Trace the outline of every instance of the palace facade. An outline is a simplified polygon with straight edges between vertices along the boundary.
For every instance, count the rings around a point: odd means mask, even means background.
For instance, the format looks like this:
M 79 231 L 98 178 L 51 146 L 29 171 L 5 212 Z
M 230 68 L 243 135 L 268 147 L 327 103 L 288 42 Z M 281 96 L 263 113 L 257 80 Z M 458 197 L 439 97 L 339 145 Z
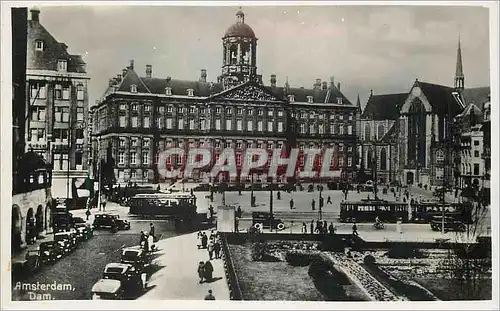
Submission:
M 340 91 L 340 86 L 332 77 L 328 83 L 317 78 L 312 88 L 293 88 L 287 81 L 284 86 L 277 86 L 275 74 L 270 76 L 269 84 L 265 85 L 257 71 L 257 38 L 250 26 L 246 24 L 243 12 L 236 13 L 237 21 L 227 29 L 222 39 L 223 56 L 222 71 L 216 83 L 207 81 L 207 71 L 202 69 L 198 81 L 186 81 L 153 77 L 153 67 L 147 64 L 144 77 L 137 72 L 133 61 L 114 78 L 110 79 L 108 88 L 96 106 L 91 109 L 94 139 L 93 150 L 95 160 L 113 158 L 115 162 L 115 175 L 118 182 L 157 182 L 161 180 L 157 168 L 159 153 L 166 148 L 175 147 L 188 148 L 205 146 L 212 149 L 216 160 L 222 148 L 235 148 L 237 168 L 241 169 L 246 148 L 281 148 L 285 151 L 292 147 L 300 148 L 298 165 L 303 168 L 308 160 L 320 164 L 318 160 L 306 158 L 302 151 L 307 148 L 336 148 L 330 168 L 339 172 L 339 179 L 350 180 L 354 178 L 357 160 L 356 151 L 356 128 L 359 111 Z M 186 158 L 168 158 L 167 165 L 185 165 Z M 258 178 L 264 181 L 267 177 L 264 170 Z M 207 173 L 199 170 L 197 177 Z

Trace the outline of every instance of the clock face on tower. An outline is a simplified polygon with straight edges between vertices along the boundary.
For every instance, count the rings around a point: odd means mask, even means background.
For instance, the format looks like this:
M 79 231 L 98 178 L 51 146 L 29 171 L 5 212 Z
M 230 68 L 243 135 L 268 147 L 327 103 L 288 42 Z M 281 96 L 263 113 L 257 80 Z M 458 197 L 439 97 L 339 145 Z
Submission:
M 421 89 L 419 87 L 415 87 L 414 89 L 413 87 L 412 94 L 417 97 L 421 95 Z

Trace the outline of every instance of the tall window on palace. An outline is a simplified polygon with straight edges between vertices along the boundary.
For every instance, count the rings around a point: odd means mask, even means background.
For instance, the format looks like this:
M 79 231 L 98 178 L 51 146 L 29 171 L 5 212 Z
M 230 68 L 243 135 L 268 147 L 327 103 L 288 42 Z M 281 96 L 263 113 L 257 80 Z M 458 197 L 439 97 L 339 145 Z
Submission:
M 161 117 L 157 117 L 156 120 L 156 126 L 159 130 L 160 129 L 163 127 L 162 122 L 163 124 L 162 119 Z
M 178 122 L 178 128 L 179 130 L 183 130 L 184 128 L 184 121 L 183 119 L 179 119 Z
M 383 170 L 387 170 L 387 156 L 385 148 L 382 148 L 380 154 L 380 169 Z
M 442 150 L 438 150 L 436 153 L 436 162 L 439 164 L 443 164 L 444 162 L 444 152 Z
M 122 165 L 125 164 L 125 152 L 121 151 L 118 154 L 118 164 Z
M 242 120 L 237 120 L 237 129 L 238 131 L 242 131 Z
M 272 121 L 268 121 L 267 129 L 270 133 L 271 132 L 274 130 L 273 127 L 273 123 Z M 273 112 L 271 111 L 270 111 L 271 113 Z
M 220 130 L 221 128 L 221 121 L 220 119 L 216 119 L 216 123 L 215 121 L 216 126 L 216 130 Z
M 306 125 L 303 123 L 301 123 L 299 127 L 300 127 L 300 133 L 302 134 L 306 133 Z
M 32 107 L 31 120 L 34 121 L 45 121 L 46 110 L 45 107 L 41 107 L 35 106 L 36 107 Z
M 344 135 L 344 127 L 345 126 L 341 125 L 339 127 L 339 135 Z
M 473 168 L 474 170 L 474 175 L 478 175 L 480 174 L 479 169 L 480 168 L 478 163 L 475 163 Z
M 69 115 L 70 117 L 69 107 L 62 107 L 62 122 L 69 122 Z
M 82 170 L 83 168 L 83 155 L 81 151 L 77 151 L 76 153 L 75 151 L 75 160 L 76 170 Z
M 247 121 L 247 131 L 253 131 L 253 121 Z
M 352 166 L 352 157 L 348 157 L 347 159 L 348 161 L 347 162 L 347 166 L 350 167 Z
M 166 128 L 168 129 L 172 129 L 172 120 L 171 118 L 167 118 L 166 121 Z
M 77 100 L 84 100 L 84 85 L 82 84 L 78 84 L 77 87 Z
M 279 133 L 283 132 L 283 122 L 279 121 L 281 122 L 278 122 L 278 131 Z
M 347 133 L 348 135 L 352 135 L 353 133 L 352 129 L 353 129 L 352 125 L 348 125 L 347 130 L 348 132 Z
M 310 124 L 309 127 L 309 133 L 311 134 L 315 134 L 315 126 L 314 124 Z
M 56 170 L 61 170 L 61 154 L 57 153 L 54 153 L 53 156 L 54 160 L 53 161 L 53 169 Z
M 364 139 L 367 140 L 371 140 L 371 130 L 369 125 L 367 123 L 365 126 L 364 133 L 364 137 L 365 135 Z
M 62 154 L 62 170 L 67 170 L 69 165 L 68 158 L 68 154 Z
M 147 152 L 143 152 L 142 155 L 142 164 L 147 165 L 149 164 L 149 153 Z
M 65 100 L 69 100 L 70 94 L 70 87 L 68 86 L 63 86 L 62 91 L 62 99 Z
M 226 130 L 228 130 L 228 131 L 232 130 L 232 120 L 226 120 Z
M 146 128 L 150 128 L 150 117 L 144 117 L 143 122 L 143 127 Z
M 131 119 L 132 126 L 133 128 L 137 128 L 138 126 L 138 117 L 136 116 L 132 116 Z
M 84 108 L 82 107 L 78 107 L 76 108 L 77 116 L 77 121 L 83 121 L 84 119 Z
M 259 132 L 263 131 L 263 121 L 258 121 L 257 128 L 257 129 Z
M 189 128 L 190 130 L 194 130 L 195 128 L 195 121 L 192 119 L 190 119 L 189 122 Z
M 54 97 L 57 101 L 58 100 L 62 99 L 62 85 L 58 84 L 57 83 L 54 87 Z
M 137 153 L 133 151 L 134 152 L 130 152 L 130 164 L 135 165 L 137 162 Z
M 338 159 L 338 166 L 340 167 L 344 166 L 344 161 L 343 156 L 340 156 Z
M 126 127 L 126 116 L 119 116 L 119 126 L 123 128 Z
M 324 126 L 325 125 L 322 124 L 318 125 L 318 133 L 321 134 L 319 135 L 324 134 Z
M 335 125 L 334 123 L 330 123 L 330 134 L 334 135 L 335 133 Z

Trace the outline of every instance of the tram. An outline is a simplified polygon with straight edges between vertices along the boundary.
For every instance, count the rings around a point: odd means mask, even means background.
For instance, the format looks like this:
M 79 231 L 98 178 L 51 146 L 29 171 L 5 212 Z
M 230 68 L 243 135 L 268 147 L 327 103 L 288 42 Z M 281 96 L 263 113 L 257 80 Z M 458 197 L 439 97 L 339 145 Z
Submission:
M 152 193 L 148 194 L 138 194 L 130 198 L 128 203 L 129 209 L 129 214 L 133 215 L 150 216 L 171 216 L 181 218 L 190 218 L 195 219 L 197 212 L 196 197 L 194 194 L 186 193 Z
M 408 203 L 396 202 L 391 202 L 383 200 L 365 200 L 367 201 L 345 202 L 340 203 L 340 222 L 374 222 L 377 215 L 381 221 L 387 223 L 396 222 L 400 217 L 403 222 L 407 222 L 409 220 L 408 207 Z
M 435 216 L 443 216 L 443 204 L 439 202 L 421 202 L 411 204 L 411 221 L 416 222 L 420 222 L 427 223 L 431 221 Z M 468 203 L 444 203 L 444 211 L 445 217 L 450 217 L 457 220 L 467 223 L 472 222 L 472 211 L 473 207 L 471 203 L 467 202 Z

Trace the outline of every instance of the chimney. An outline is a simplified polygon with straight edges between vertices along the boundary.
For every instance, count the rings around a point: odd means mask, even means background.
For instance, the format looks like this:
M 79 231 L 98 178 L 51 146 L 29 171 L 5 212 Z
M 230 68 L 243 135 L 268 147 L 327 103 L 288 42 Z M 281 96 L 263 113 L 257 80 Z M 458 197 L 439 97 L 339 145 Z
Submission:
M 122 68 L 122 77 L 126 77 L 125 76 L 127 73 L 128 69 L 124 68 L 123 70 Z
M 333 88 L 335 84 L 335 81 L 333 76 L 331 77 L 330 78 L 330 88 Z
M 201 69 L 200 77 L 199 81 L 202 82 L 207 82 L 207 70 L 205 69 Z
M 340 92 L 340 84 L 338 81 L 337 86 L 337 88 Z
M 152 65 L 146 65 L 146 78 L 151 78 L 152 76 Z
M 130 60 L 129 70 L 130 69 L 134 69 L 134 60 Z
M 39 18 L 40 10 L 38 8 L 34 7 L 30 10 L 31 14 L 31 20 L 34 21 L 39 22 Z
M 110 78 L 109 81 L 108 85 L 109 87 L 113 86 L 114 82 L 112 78 Z
M 321 79 L 317 78 L 319 79 L 316 79 L 316 82 L 313 87 L 314 89 L 318 89 L 321 88 Z
M 118 74 L 116 80 L 117 78 L 117 82 L 120 83 L 122 80 L 122 75 L 120 74 Z
M 322 90 L 327 90 L 328 86 L 327 82 L 325 81 L 326 82 L 322 82 Z
M 271 86 L 272 87 L 274 87 L 272 88 L 276 87 L 276 81 L 277 83 L 276 76 L 275 74 L 271 74 L 270 78 Z

